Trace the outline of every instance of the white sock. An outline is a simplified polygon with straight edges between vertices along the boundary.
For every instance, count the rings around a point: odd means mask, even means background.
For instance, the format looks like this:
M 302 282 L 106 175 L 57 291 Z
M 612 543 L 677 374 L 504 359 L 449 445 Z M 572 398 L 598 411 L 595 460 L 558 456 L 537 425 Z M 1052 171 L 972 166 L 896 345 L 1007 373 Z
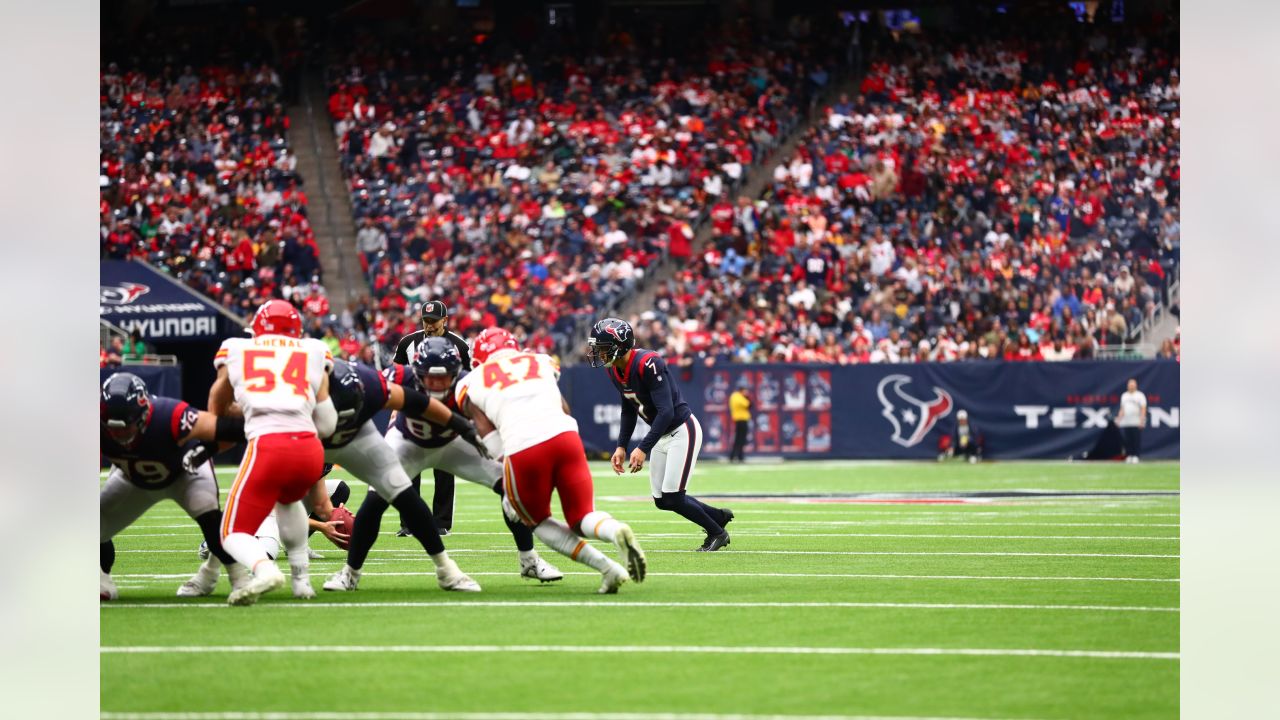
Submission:
M 584 536 L 603 540 L 611 543 L 616 541 L 616 533 L 621 524 L 608 513 L 601 511 L 593 511 L 585 516 L 580 523 L 580 527 Z
M 567 525 L 554 518 L 547 518 L 534 528 L 535 535 L 547 545 L 561 554 L 575 561 L 589 566 L 604 573 L 609 567 L 610 560 L 584 540 L 572 532 Z
M 538 557 L 537 552 L 533 550 L 527 551 L 520 550 L 519 553 L 519 559 L 522 565 L 529 564 L 535 561 Z
M 222 539 L 223 548 L 240 564 L 248 568 L 251 573 L 257 575 L 258 566 L 262 563 L 272 564 L 257 537 L 247 533 L 239 532 L 232 532 Z
M 287 552 L 292 575 L 296 579 L 307 578 L 309 574 L 308 538 L 307 531 L 308 527 L 306 511 L 300 501 L 286 504 L 276 503 L 276 515 L 281 541 Z
M 437 554 L 429 556 L 435 565 L 438 571 L 456 568 L 456 564 L 451 559 L 445 550 Z
M 198 575 L 215 579 L 220 575 L 220 570 L 222 565 L 215 555 L 211 554 L 208 558 L 204 561 L 197 573 Z

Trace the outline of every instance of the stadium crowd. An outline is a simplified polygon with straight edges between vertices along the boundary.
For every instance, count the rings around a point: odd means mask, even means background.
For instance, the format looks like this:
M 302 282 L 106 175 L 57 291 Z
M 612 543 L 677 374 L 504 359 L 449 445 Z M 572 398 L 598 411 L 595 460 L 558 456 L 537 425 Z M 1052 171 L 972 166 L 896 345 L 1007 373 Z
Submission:
M 642 345 L 661 347 L 674 362 L 900 362 L 988 358 L 1061 360 L 1093 357 L 1099 346 L 1130 342 L 1177 277 L 1179 250 L 1179 83 L 1176 45 L 1134 43 L 1101 29 L 995 42 L 907 35 L 878 49 L 856 98 L 840 97 L 790 156 L 767 169 L 773 180 L 760 199 L 739 195 L 742 178 L 793 130 L 835 66 L 830 47 L 794 35 L 774 43 L 743 36 L 678 59 L 646 53 L 622 30 L 598 53 L 498 53 L 464 45 L 425 54 L 357 33 L 329 69 L 328 105 L 357 223 L 355 240 L 370 291 L 344 306 L 329 306 L 303 188 L 289 147 L 280 73 L 268 63 L 222 60 L 203 65 L 106 66 L 101 75 L 101 245 L 103 257 L 147 259 L 243 316 L 268 297 L 285 297 L 302 310 L 310 332 L 340 355 L 377 363 L 417 324 L 416 305 L 428 298 L 445 298 L 457 309 L 450 326 L 465 335 L 496 323 L 511 327 L 528 346 L 547 352 L 575 343 L 581 320 L 626 297 L 663 257 L 675 261 L 676 276 L 658 288 L 653 310 L 631 317 Z M 695 230 L 709 222 L 712 242 L 694 248 Z
M 382 45 L 373 37 L 356 37 L 355 49 L 330 69 L 330 111 L 358 225 L 356 240 L 371 293 L 353 309 L 357 330 L 378 341 L 384 354 L 413 323 L 416 305 L 426 298 L 444 298 L 462 310 L 450 323 L 462 334 L 497 323 L 516 330 L 531 347 L 545 351 L 569 340 L 583 318 L 631 291 L 658 257 L 688 260 L 695 229 L 718 199 L 730 196 L 748 170 L 797 125 L 809 98 L 830 80 L 827 71 L 802 44 L 727 43 L 680 61 L 641 53 L 628 33 L 619 31 L 598 55 L 541 54 L 537 61 L 518 52 L 502 60 L 486 53 L 414 53 Z
M 266 299 L 283 296 L 310 310 L 324 298 L 319 254 L 307 215 L 307 200 L 287 138 L 289 122 L 281 99 L 282 79 L 276 69 L 267 63 L 221 61 L 199 66 L 168 64 L 153 72 L 109 62 L 100 77 L 100 237 L 102 257 L 150 261 L 245 318 Z
M 904 362 L 972 359 L 1057 360 L 1094 357 L 1098 346 L 1130 342 L 1176 278 L 1179 254 L 1179 58 L 1159 43 L 1129 43 L 1100 29 L 1083 36 L 970 43 L 909 37 L 877 58 L 864 78 L 858 99 L 840 98 L 788 159 L 773 168 L 773 184 L 762 199 L 719 197 L 711 205 L 713 240 L 659 290 L 655 309 L 634 318 L 640 344 L 663 348 L 676 362 Z

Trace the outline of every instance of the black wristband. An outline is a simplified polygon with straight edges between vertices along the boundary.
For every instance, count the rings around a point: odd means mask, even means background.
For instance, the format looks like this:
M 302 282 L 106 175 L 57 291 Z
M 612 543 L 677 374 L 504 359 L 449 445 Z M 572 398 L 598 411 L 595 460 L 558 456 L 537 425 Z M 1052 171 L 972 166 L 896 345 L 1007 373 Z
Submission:
M 430 405 L 431 398 L 423 393 L 407 388 L 403 388 L 404 396 L 403 410 L 407 416 L 418 418 L 424 418 Z
M 244 426 L 244 421 L 243 417 L 238 417 L 218 416 L 216 421 L 215 430 L 215 439 L 219 441 L 238 443 L 245 441 Z
M 448 428 L 458 434 L 464 436 L 475 431 L 473 424 L 458 413 L 454 412 L 451 416 L 447 424 Z

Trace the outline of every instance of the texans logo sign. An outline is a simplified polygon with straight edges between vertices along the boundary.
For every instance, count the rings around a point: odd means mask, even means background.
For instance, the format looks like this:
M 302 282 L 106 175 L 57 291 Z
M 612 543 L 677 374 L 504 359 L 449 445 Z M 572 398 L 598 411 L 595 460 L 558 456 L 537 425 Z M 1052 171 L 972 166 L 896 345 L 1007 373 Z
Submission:
M 624 332 L 619 329 L 619 327 L 612 325 L 604 327 L 603 331 L 615 337 L 620 342 L 625 342 Z
M 934 397 L 931 401 L 923 401 L 906 393 L 902 387 L 912 382 L 909 376 L 896 374 L 885 377 L 879 384 L 877 393 L 882 406 L 882 415 L 890 422 L 894 431 L 891 439 L 900 446 L 911 447 L 921 442 L 940 419 L 951 413 L 954 404 L 951 395 L 937 387 L 933 387 Z
M 117 305 L 129 304 L 150 291 L 150 287 L 142 284 L 126 282 L 114 286 L 100 285 L 100 304 Z

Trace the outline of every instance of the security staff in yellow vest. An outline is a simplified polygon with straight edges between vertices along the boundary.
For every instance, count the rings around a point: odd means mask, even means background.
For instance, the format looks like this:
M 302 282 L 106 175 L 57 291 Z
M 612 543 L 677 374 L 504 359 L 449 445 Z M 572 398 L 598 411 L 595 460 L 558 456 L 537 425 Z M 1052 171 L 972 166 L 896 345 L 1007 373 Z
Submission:
M 735 460 L 745 462 L 744 452 L 751 418 L 751 410 L 752 402 L 747 393 L 747 387 L 741 383 L 729 397 L 729 406 L 731 415 L 735 428 L 734 443 L 729 458 L 731 463 Z

